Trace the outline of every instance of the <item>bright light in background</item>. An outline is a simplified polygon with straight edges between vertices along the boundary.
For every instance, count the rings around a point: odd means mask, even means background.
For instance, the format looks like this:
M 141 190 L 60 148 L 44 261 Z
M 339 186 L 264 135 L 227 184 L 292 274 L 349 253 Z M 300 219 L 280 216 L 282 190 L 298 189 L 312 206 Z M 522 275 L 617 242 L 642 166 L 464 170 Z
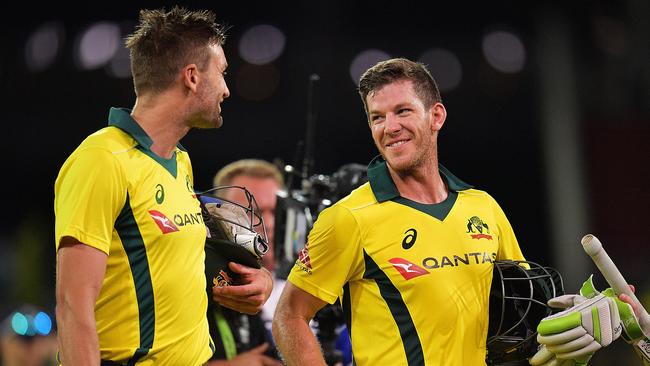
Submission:
M 11 323 L 12 324 L 12 328 L 15 333 L 19 335 L 27 335 L 29 328 L 29 322 L 26 316 L 21 313 L 18 313 L 18 312 L 13 315 Z
M 46 313 L 41 311 L 42 312 L 38 312 L 34 318 L 34 324 L 37 333 L 41 335 L 45 335 L 49 334 L 52 328 L 52 321 L 50 317 Z
M 109 75 L 118 78 L 127 78 L 131 77 L 130 57 L 129 50 L 123 45 L 118 48 L 110 62 L 107 66 L 106 70 Z
M 516 73 L 521 71 L 525 63 L 525 49 L 523 43 L 517 35 L 506 31 L 494 31 L 484 36 L 482 43 L 482 49 L 485 58 L 490 65 L 497 70 L 504 73 Z
M 355 57 L 351 63 L 350 68 L 350 75 L 355 85 L 358 85 L 361 75 L 369 68 L 374 65 L 378 62 L 390 59 L 390 55 L 382 50 L 374 49 L 369 49 L 361 52 Z
M 39 72 L 44 70 L 50 66 L 55 60 L 64 41 L 64 30 L 62 24 L 58 22 L 50 22 L 42 25 L 32 33 L 27 42 L 25 48 L 25 61 L 28 69 L 33 72 Z
M 120 27 L 116 24 L 112 22 L 99 22 L 92 25 L 85 30 L 78 39 L 76 43 L 76 49 L 75 56 L 78 66 L 85 70 L 89 70 L 96 69 L 108 63 L 118 50 L 121 42 L 120 35 Z
M 457 56 L 449 50 L 437 48 L 425 51 L 419 58 L 419 62 L 425 64 L 434 77 L 441 92 L 449 91 L 455 89 L 460 83 L 462 79 L 462 66 Z
M 129 51 L 126 47 L 124 41 L 128 35 L 132 33 L 137 28 L 137 23 L 130 21 L 125 21 L 120 24 L 120 32 L 121 36 L 117 51 L 114 54 L 110 61 L 106 66 L 105 69 L 108 75 L 113 77 L 122 79 L 129 78 L 132 76 Z
M 254 65 L 263 65 L 274 61 L 281 55 L 285 47 L 285 35 L 281 30 L 274 26 L 265 24 L 261 24 L 252 27 L 244 33 L 239 42 L 239 52 L 241 57 L 247 62 Z

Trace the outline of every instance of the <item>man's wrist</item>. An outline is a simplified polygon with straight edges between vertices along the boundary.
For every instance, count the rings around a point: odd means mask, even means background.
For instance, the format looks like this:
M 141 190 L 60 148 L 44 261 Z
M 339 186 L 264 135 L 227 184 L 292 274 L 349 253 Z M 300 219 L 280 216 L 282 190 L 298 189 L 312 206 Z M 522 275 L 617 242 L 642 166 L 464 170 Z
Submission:
M 261 268 L 261 269 L 268 277 L 268 286 L 267 290 L 265 294 L 267 300 L 269 298 L 272 292 L 273 288 L 273 276 L 271 272 L 264 267 Z

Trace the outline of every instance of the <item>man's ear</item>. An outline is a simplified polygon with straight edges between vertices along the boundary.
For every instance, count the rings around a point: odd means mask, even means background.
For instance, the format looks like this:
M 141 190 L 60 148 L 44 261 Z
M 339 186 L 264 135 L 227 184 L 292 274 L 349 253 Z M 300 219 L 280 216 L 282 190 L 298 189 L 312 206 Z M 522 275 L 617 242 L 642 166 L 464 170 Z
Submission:
M 184 86 L 196 94 L 199 76 L 198 68 L 196 64 L 189 64 L 184 67 L 181 71 L 181 75 Z
M 446 109 L 442 103 L 438 102 L 431 107 L 429 111 L 431 120 L 431 125 L 432 131 L 439 131 L 443 126 L 446 119 L 447 115 Z

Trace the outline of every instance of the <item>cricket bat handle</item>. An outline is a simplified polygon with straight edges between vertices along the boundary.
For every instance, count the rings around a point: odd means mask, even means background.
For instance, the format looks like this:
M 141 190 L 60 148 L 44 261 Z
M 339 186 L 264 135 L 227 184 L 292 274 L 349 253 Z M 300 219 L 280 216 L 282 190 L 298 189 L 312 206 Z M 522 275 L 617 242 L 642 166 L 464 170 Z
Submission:
M 627 294 L 638 307 L 640 314 L 639 319 L 639 323 L 646 336 L 650 336 L 650 316 L 639 300 L 631 290 L 628 284 L 616 266 L 606 252 L 598 238 L 591 234 L 586 234 L 581 241 L 584 250 L 592 259 L 608 283 L 616 294 Z

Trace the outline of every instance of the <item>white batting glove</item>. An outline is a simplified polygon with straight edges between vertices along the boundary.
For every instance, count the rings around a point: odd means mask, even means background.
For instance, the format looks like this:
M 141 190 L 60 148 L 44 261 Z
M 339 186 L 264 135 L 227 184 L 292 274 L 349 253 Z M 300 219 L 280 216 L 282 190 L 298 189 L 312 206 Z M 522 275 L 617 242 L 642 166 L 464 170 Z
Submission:
M 531 358 L 529 360 L 530 365 L 539 366 L 574 366 L 581 365 L 574 360 L 566 360 L 558 359 L 555 354 L 549 352 L 546 348 L 546 346 L 542 346 L 535 355 Z
M 592 276 L 590 276 L 588 280 L 584 282 L 580 290 L 580 294 L 563 295 L 550 299 L 547 303 L 549 306 L 557 309 L 567 309 L 577 305 L 598 294 L 598 292 L 593 285 Z M 575 360 L 563 360 L 557 359 L 556 355 L 552 353 L 542 344 L 537 353 L 531 358 L 529 360 L 530 365 L 537 366 L 573 366 L 578 365 Z
M 531 365 L 542 365 L 546 366 L 557 365 L 586 365 L 595 351 L 610 344 L 625 332 L 625 339 L 629 342 L 638 341 L 643 335 L 630 305 L 619 300 L 610 288 L 601 293 L 596 292 L 591 277 L 584 284 L 580 295 L 571 295 L 553 299 L 548 305 L 569 306 L 575 304 L 566 310 L 543 319 L 538 328 L 538 342 L 544 346 L 530 361 Z

